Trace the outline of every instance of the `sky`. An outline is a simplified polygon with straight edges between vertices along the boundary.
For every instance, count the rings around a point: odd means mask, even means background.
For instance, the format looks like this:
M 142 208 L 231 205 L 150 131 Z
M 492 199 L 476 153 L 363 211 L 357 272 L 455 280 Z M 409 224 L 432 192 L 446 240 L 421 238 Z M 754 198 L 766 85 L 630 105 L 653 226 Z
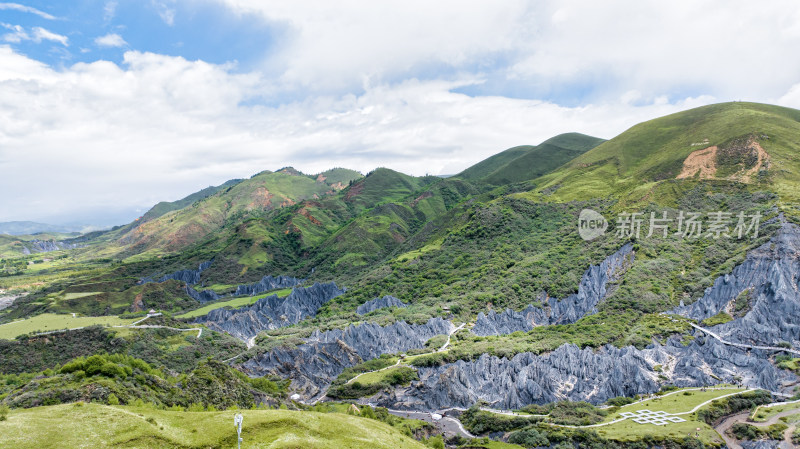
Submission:
M 123 224 L 139 216 L 157 202 L 175 200 L 208 186 L 290 165 L 311 175 L 336 166 L 367 172 L 379 166 L 414 175 L 453 174 L 497 152 L 520 144 L 536 144 L 563 132 L 579 132 L 608 139 L 641 121 L 706 104 L 737 100 L 770 103 L 800 108 L 800 9 L 794 0 L 764 2 L 742 1 L 583 1 L 418 1 L 112 0 L 34 1 L 0 2 L 0 221 L 29 220 L 52 223 Z

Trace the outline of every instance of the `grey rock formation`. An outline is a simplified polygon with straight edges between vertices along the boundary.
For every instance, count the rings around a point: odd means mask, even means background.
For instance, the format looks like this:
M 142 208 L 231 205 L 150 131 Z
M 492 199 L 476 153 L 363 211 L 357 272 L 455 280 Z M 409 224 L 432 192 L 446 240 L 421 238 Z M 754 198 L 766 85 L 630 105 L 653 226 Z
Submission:
M 7 296 L 0 296 L 0 310 L 2 310 L 11 306 L 15 300 L 24 295 L 9 295 Z
M 541 298 L 544 308 L 535 307 L 531 305 L 519 312 L 508 309 L 498 314 L 492 309 L 488 314 L 480 313 L 472 330 L 475 334 L 480 336 L 509 334 L 518 331 L 530 331 L 534 326 L 553 324 L 565 324 L 574 322 L 587 315 L 597 313 L 596 307 L 608 294 L 609 283 L 617 280 L 632 262 L 634 255 L 632 244 L 628 243 L 606 259 L 599 265 L 590 266 L 583 275 L 577 293 L 560 300 L 556 298 Z
M 51 240 L 42 240 L 34 239 L 23 243 L 22 254 L 29 255 L 33 253 L 43 253 L 84 247 L 87 245 L 75 243 L 69 243 L 61 241 Z
M 212 290 L 206 290 L 198 291 L 188 285 L 185 288 L 187 295 L 199 302 L 208 302 L 218 300 L 223 297 L 218 294 Z
M 244 372 L 252 376 L 276 375 L 292 379 L 292 389 L 307 397 L 312 397 L 324 390 L 346 367 L 353 366 L 364 360 L 375 358 L 385 353 L 395 353 L 423 347 L 426 341 L 434 336 L 448 334 L 454 326 L 449 322 L 440 318 L 431 318 L 427 323 L 420 325 L 410 325 L 402 321 L 383 327 L 373 323 L 366 323 L 356 326 L 324 332 L 317 331 L 308 338 L 306 343 L 296 348 L 278 348 L 249 360 L 241 367 Z
M 504 409 L 518 408 L 531 403 L 541 404 L 559 400 L 586 401 L 597 404 L 616 396 L 630 396 L 658 391 L 662 383 L 658 375 L 665 375 L 670 383 L 683 387 L 708 385 L 732 381 L 735 376 L 741 376 L 745 384 L 775 391 L 785 384 L 797 379 L 794 375 L 777 369 L 764 358 L 750 356 L 742 350 L 723 345 L 716 340 L 699 338 L 685 348 L 678 340 L 669 340 L 666 345 L 640 350 L 630 347 L 620 349 L 609 345 L 597 351 L 588 348 L 582 350 L 573 345 L 564 345 L 549 354 L 539 356 L 529 353 L 518 354 L 510 360 L 484 354 L 478 360 L 470 362 L 460 361 L 439 367 L 419 369 L 420 381 L 382 396 L 378 403 L 396 408 L 423 410 L 434 410 L 452 407 L 468 407 L 480 400 L 488 402 L 492 407 Z M 662 365 L 662 372 L 653 371 L 654 365 Z
M 357 307 L 356 314 L 363 315 L 382 308 L 395 307 L 405 308 L 407 305 L 394 296 L 387 295 L 380 298 L 375 298 L 364 303 Z
M 207 316 L 199 318 L 196 322 L 202 323 L 214 330 L 226 332 L 235 337 L 245 341 L 257 335 L 260 331 L 293 325 L 306 318 L 315 316 L 317 311 L 323 304 L 340 295 L 346 291 L 338 288 L 334 282 L 324 284 L 315 283 L 312 287 L 294 289 L 291 294 L 284 298 L 280 298 L 275 294 L 259 300 L 252 305 L 236 309 L 220 309 L 212 310 Z
M 242 295 L 254 296 L 264 292 L 281 288 L 290 288 L 301 284 L 304 280 L 282 275 L 275 277 L 269 275 L 263 277 L 259 282 L 247 285 L 239 285 L 236 290 L 233 296 L 244 296 Z
M 197 270 L 181 270 L 164 276 L 156 282 L 164 282 L 168 280 L 176 280 L 184 282 L 188 285 L 193 285 L 199 283 L 202 272 L 209 268 L 211 265 L 212 261 L 207 261 L 200 264 Z
M 702 320 L 716 315 L 722 311 L 735 314 L 736 300 L 749 302 L 746 314 L 740 318 L 713 328 L 715 332 L 727 340 L 740 343 L 773 346 L 782 341 L 790 342 L 795 347 L 800 347 L 800 227 L 785 222 L 770 241 L 750 252 L 743 263 L 735 267 L 732 272 L 716 279 L 712 287 L 708 288 L 701 299 L 687 306 L 679 307 L 672 312 L 698 320 Z
M 763 440 L 761 441 L 743 441 L 739 443 L 743 449 L 780 449 L 781 441 L 775 440 Z

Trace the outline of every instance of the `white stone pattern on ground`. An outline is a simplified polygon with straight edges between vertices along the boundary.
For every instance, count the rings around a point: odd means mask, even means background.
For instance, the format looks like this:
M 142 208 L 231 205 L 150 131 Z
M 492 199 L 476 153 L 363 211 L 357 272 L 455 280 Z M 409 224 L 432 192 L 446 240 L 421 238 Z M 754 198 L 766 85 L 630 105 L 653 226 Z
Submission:
M 633 412 L 625 412 L 621 413 L 621 416 L 639 424 L 643 424 L 666 425 L 672 423 L 678 423 L 683 422 L 686 420 L 663 411 L 651 411 L 646 409 Z

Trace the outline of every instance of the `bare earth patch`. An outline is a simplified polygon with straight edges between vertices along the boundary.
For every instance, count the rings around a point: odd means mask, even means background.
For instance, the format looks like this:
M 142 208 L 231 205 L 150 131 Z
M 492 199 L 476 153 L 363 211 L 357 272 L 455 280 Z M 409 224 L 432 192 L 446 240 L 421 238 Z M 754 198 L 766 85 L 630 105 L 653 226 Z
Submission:
M 681 172 L 676 179 L 682 179 L 694 177 L 699 172 L 699 179 L 713 179 L 716 172 L 716 157 L 718 149 L 716 145 L 691 152 L 683 163 L 683 167 Z
M 724 179 L 746 183 L 750 182 L 752 176 L 757 174 L 760 169 L 769 167 L 770 158 L 768 154 L 754 138 L 750 138 L 746 143 L 733 146 L 729 148 L 720 149 L 715 145 L 691 152 L 684 161 L 681 172 L 675 179 L 682 179 L 691 178 L 698 175 L 699 179 L 717 179 L 718 163 L 731 155 L 744 155 L 751 158 L 747 163 L 740 163 L 740 169 L 727 176 L 722 175 Z

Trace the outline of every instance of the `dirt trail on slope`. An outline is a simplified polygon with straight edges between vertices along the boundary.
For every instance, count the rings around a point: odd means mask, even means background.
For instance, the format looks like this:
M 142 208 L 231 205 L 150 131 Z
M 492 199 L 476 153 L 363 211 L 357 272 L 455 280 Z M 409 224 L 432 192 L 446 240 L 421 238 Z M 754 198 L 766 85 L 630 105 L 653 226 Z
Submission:
M 727 435 L 727 431 L 736 423 L 744 423 L 758 427 L 766 427 L 779 422 L 780 418 L 800 413 L 800 406 L 777 414 L 764 422 L 751 422 L 748 420 L 749 416 L 749 412 L 743 412 L 729 417 L 713 428 L 721 435 L 730 449 L 742 449 L 742 447 L 736 439 Z M 792 435 L 796 426 L 792 425 L 784 433 L 784 440 L 781 444 L 781 448 L 795 448 L 791 441 Z

